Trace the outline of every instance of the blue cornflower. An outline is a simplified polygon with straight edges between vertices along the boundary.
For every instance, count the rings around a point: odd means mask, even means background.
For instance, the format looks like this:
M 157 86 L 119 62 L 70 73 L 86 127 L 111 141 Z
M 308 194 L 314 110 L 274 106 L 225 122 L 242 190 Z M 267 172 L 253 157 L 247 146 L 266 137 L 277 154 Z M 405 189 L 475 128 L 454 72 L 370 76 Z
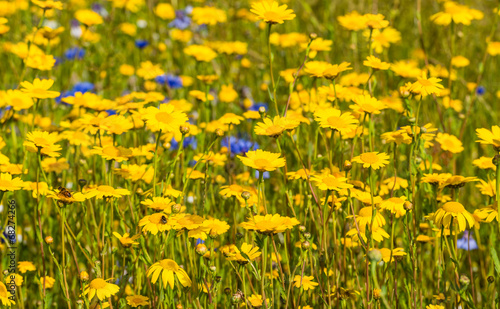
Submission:
M 485 87 L 481 86 L 478 86 L 476 89 L 476 93 L 479 97 L 480 96 L 484 95 L 486 90 L 485 91 Z
M 225 147 L 229 147 L 229 140 L 230 142 L 230 147 L 231 155 L 238 154 L 242 154 L 247 152 L 252 149 L 257 149 L 259 148 L 258 144 L 242 138 L 237 138 L 233 136 L 228 139 L 227 137 L 222 140 L 221 144 Z
M 457 240 L 457 248 L 459 249 L 468 250 L 477 250 L 478 248 L 477 242 L 475 240 L 472 235 L 472 233 L 467 230 L 465 230 L 463 235 L 462 238 Z
M 149 44 L 150 43 L 146 40 L 139 39 L 135 40 L 135 46 L 139 48 L 140 49 L 142 49 L 148 46 Z
M 169 88 L 174 89 L 178 89 L 183 87 L 182 80 L 180 77 L 169 74 L 162 74 L 164 75 L 160 75 L 155 78 L 156 82 L 160 84 L 167 84 Z
M 82 59 L 83 58 L 85 54 L 85 50 L 82 48 L 76 47 L 72 47 L 74 48 L 70 48 L 64 52 L 64 57 L 68 60 Z

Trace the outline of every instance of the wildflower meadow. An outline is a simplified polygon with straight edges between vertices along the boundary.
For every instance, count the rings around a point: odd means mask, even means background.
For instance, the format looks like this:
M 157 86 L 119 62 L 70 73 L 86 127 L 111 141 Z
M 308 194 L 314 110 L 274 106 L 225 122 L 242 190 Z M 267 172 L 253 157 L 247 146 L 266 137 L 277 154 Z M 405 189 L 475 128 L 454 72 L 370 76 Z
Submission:
M 0 255 L 0 304 L 2 308 L 167 308 L 171 309 L 238 308 L 336 308 L 393 309 L 500 308 L 500 224 L 499 215 L 500 167 L 500 2 L 496 0 L 350 0 L 170 0 L 0 0 Z

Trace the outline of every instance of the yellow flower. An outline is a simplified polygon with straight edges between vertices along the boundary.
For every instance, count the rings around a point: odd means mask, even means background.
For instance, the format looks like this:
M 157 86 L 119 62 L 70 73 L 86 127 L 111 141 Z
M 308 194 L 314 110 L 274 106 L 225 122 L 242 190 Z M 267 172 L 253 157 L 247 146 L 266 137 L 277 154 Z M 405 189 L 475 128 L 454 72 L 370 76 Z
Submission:
M 124 248 L 128 248 L 134 245 L 138 245 L 139 243 L 134 240 L 138 239 L 141 235 L 141 234 L 136 235 L 132 237 L 129 237 L 129 233 L 124 233 L 123 236 L 116 232 L 113 232 L 113 235 L 118 238 L 121 244 Z
M 294 282 L 294 286 L 297 288 L 302 288 L 306 291 L 311 289 L 311 290 L 315 289 L 315 287 L 319 285 L 318 283 L 313 281 L 315 277 L 311 276 L 306 276 L 296 275 L 293 280 Z
M 88 27 L 95 25 L 103 24 L 103 20 L 101 16 L 97 13 L 91 10 L 87 9 L 83 9 L 81 10 L 76 11 L 75 16 L 76 19 L 83 24 Z
M 248 222 L 241 223 L 240 226 L 247 230 L 256 231 L 260 233 L 267 234 L 275 234 L 283 232 L 288 229 L 292 228 L 300 223 L 296 218 L 283 217 L 278 214 L 268 214 L 264 216 L 259 215 L 249 218 Z
M 149 298 L 145 296 L 137 295 L 133 295 L 131 296 L 127 296 L 126 299 L 128 305 L 132 307 L 147 306 L 149 305 Z
M 97 278 L 92 280 L 88 286 L 87 285 L 82 293 L 84 296 L 88 294 L 89 301 L 92 301 L 95 296 L 97 296 L 98 300 L 101 301 L 105 300 L 114 295 L 120 290 L 119 286 L 117 285 L 106 282 L 103 278 Z M 112 279 L 107 279 L 110 280 Z
M 235 261 L 241 265 L 244 265 L 251 261 L 255 260 L 257 257 L 261 256 L 262 253 L 260 252 L 258 247 L 254 247 L 250 244 L 248 244 L 244 242 L 241 246 L 240 250 L 235 247 L 234 253 L 229 255 L 231 256 L 227 256 L 227 260 L 231 261 Z
M 34 103 L 32 97 L 27 93 L 25 93 L 19 90 L 7 90 L 1 98 L 7 106 L 12 106 L 15 111 L 20 111 L 25 109 L 29 109 Z
M 459 68 L 465 67 L 469 65 L 470 64 L 470 60 L 462 56 L 458 55 L 459 56 L 454 56 L 451 61 L 451 64 L 456 67 Z
M 285 159 L 280 157 L 280 153 L 273 153 L 261 150 L 260 148 L 255 151 L 248 151 L 245 157 L 241 156 L 237 156 L 243 163 L 243 164 L 247 166 L 258 170 L 262 172 L 265 171 L 273 171 L 280 167 L 285 166 Z
M 340 63 L 342 64 L 337 64 L 333 65 L 329 64 L 325 70 L 323 72 L 323 76 L 329 80 L 333 80 L 337 78 L 340 73 L 349 70 L 353 70 L 350 66 L 351 63 L 345 62 Z
M 219 99 L 221 102 L 230 103 L 238 99 L 238 94 L 234 89 L 232 84 L 228 85 L 222 85 L 219 94 Z
M 439 95 L 442 91 L 444 87 L 444 86 L 438 83 L 442 80 L 441 79 L 434 77 L 427 78 L 427 77 L 424 73 L 416 82 L 412 83 L 408 90 L 414 93 L 419 94 L 425 97 L 426 96 L 432 94 L 437 94 Z
M 367 226 L 365 225 L 361 225 L 363 226 L 359 226 L 359 234 L 357 229 L 355 228 L 349 230 L 346 234 L 347 237 L 351 237 L 353 241 L 359 241 L 359 235 L 366 243 L 367 239 L 366 234 L 366 230 Z M 374 241 L 378 242 L 382 242 L 385 238 L 387 239 L 391 236 L 385 232 L 382 228 L 374 226 L 372 231 L 371 232 L 371 236 Z
M 167 3 L 160 3 L 155 7 L 154 12 L 157 16 L 164 20 L 174 19 L 175 17 L 175 11 L 171 4 Z
M 491 157 L 485 157 L 483 156 L 478 159 L 475 159 L 472 164 L 482 169 L 491 169 L 495 171 L 497 167 L 493 164 L 493 158 Z
M 247 299 L 250 303 L 252 307 L 257 308 L 259 308 L 263 306 L 263 299 L 261 295 L 252 294 L 252 295 L 247 298 Z M 269 298 L 267 296 L 266 299 L 266 307 L 267 309 L 267 304 L 271 302 Z
M 440 305 L 435 305 L 429 304 L 431 305 L 427 305 L 426 308 L 427 309 L 445 309 L 445 307 Z
M 132 150 L 125 148 L 121 146 L 117 147 L 111 145 L 107 145 L 109 146 L 99 147 L 95 146 L 90 152 L 92 154 L 97 154 L 101 156 L 103 158 L 107 160 L 113 160 L 117 162 L 127 161 L 133 154 Z
M 380 248 L 382 249 L 377 249 L 381 252 L 382 256 L 382 260 L 386 263 L 388 263 L 395 260 L 395 257 L 399 257 L 407 255 L 406 254 L 403 248 L 394 248 L 391 253 L 391 249 L 385 248 Z M 391 257 L 392 255 L 392 259 Z
M 199 25 L 205 24 L 210 25 L 214 25 L 218 23 L 225 23 L 227 20 L 226 11 L 212 7 L 207 6 L 205 7 L 196 7 L 192 9 L 192 21 Z
M 169 104 L 161 104 L 159 109 L 155 107 L 147 107 L 145 115 L 144 113 L 143 118 L 146 122 L 148 127 L 154 132 L 161 130 L 164 132 L 177 132 L 182 125 L 188 121 L 188 117 L 185 113 L 181 111 L 175 110 L 174 106 Z
M 498 42 L 490 41 L 489 43 L 488 41 L 487 50 L 488 54 L 492 56 L 495 56 L 500 54 L 500 42 Z
M 476 129 L 476 133 L 479 139 L 477 142 L 487 145 L 491 145 L 498 151 L 500 151 L 500 126 L 495 125 L 494 127 L 493 125 L 491 131 L 487 129 L 483 128 Z
M 40 278 L 40 284 L 43 288 L 44 282 L 45 284 L 45 288 L 48 289 L 52 288 L 54 286 L 55 280 L 55 279 L 49 276 L 45 276 L 45 277 Z
M 380 114 L 382 110 L 386 108 L 385 104 L 373 97 L 372 98 L 369 94 L 365 94 L 363 95 L 358 95 L 353 98 L 353 101 L 357 104 L 353 105 L 350 105 L 349 108 L 358 113 L 379 114 Z
M 147 207 L 152 209 L 155 211 L 161 211 L 170 214 L 172 206 L 176 204 L 176 203 L 169 198 L 167 197 L 153 197 L 152 199 L 148 199 L 144 201 L 141 202 L 142 205 L 146 205 Z
M 378 58 L 374 56 L 368 56 L 366 60 L 363 63 L 364 66 L 370 67 L 375 70 L 388 70 L 391 65 L 390 63 L 384 62 L 383 62 Z
M 341 134 L 345 134 L 350 131 L 356 128 L 359 122 L 354 117 L 350 112 L 341 113 L 340 109 L 332 108 L 328 108 L 326 109 L 317 109 L 314 114 L 315 118 L 315 121 L 319 122 L 322 128 L 329 128 L 337 131 Z
M 286 176 L 287 174 L 288 179 L 297 180 L 299 179 L 306 180 L 310 177 L 315 175 L 314 171 L 310 171 L 309 169 L 303 169 L 302 167 L 302 169 L 295 171 L 287 172 Z
M 223 115 L 219 120 L 222 124 L 228 125 L 232 124 L 237 125 L 241 123 L 244 119 L 242 116 L 237 115 L 233 113 L 227 113 Z
M 24 183 L 23 182 L 19 177 L 13 178 L 11 174 L 9 173 L 1 173 L 0 176 L 0 191 L 14 191 L 22 189 Z
M 58 1 L 48 0 L 31 0 L 31 2 L 39 7 L 44 10 L 48 10 L 53 9 L 61 10 L 63 9 L 63 5 L 62 2 Z
M 146 216 L 139 221 L 139 227 L 142 227 L 142 232 L 145 233 L 149 232 L 153 235 L 159 234 L 157 233 L 167 231 L 172 229 L 172 226 L 168 222 L 168 215 L 164 213 L 154 213 L 154 214 Z
M 11 307 L 9 306 L 15 305 L 15 302 L 9 298 L 11 295 L 6 286 L 3 282 L 0 282 L 0 304 L 3 304 L 1 305 L 6 306 Z
M 204 221 L 203 222 L 203 227 L 207 228 L 208 233 L 211 237 L 215 237 L 225 233 L 229 230 L 230 226 L 227 223 L 227 222 L 216 219 L 209 219 Z
M 405 195 L 401 197 L 392 197 L 388 199 L 381 202 L 380 204 L 380 208 L 383 209 L 390 211 L 393 215 L 394 213 L 396 217 L 397 218 L 404 216 L 406 213 L 404 206 L 406 199 Z
M 474 215 L 478 217 L 482 222 L 486 222 L 489 223 L 496 219 L 496 221 L 500 221 L 499 220 L 498 210 L 496 205 L 491 205 L 489 206 L 484 208 L 478 209 L 474 211 Z
M 59 97 L 60 93 L 56 91 L 51 91 L 47 90 L 50 89 L 54 83 L 54 80 L 50 79 L 46 79 L 40 80 L 39 78 L 35 78 L 35 80 L 31 83 L 27 81 L 24 81 L 19 85 L 23 87 L 21 91 L 28 94 L 33 98 L 41 99 L 50 98 L 54 98 Z
M 175 276 L 179 280 L 180 284 L 185 287 L 190 287 L 192 284 L 192 282 L 185 270 L 180 267 L 176 262 L 170 259 L 164 259 L 154 264 L 148 269 L 147 274 L 148 277 L 151 277 L 151 281 L 154 285 L 160 276 L 161 275 L 163 286 L 165 288 L 169 285 L 172 290 L 174 288 Z
M 324 175 L 312 176 L 312 180 L 320 190 L 329 190 L 340 191 L 344 189 L 351 188 L 353 188 L 353 185 L 347 183 L 347 178 L 344 177 L 331 174 L 322 174 Z
M 475 220 L 473 216 L 467 211 L 461 203 L 457 202 L 447 202 L 439 209 L 434 213 L 433 218 L 434 222 L 439 228 L 443 226 L 446 228 L 450 228 L 451 222 L 453 218 L 454 227 L 458 225 L 458 231 L 461 232 L 468 228 L 473 228 L 475 224 Z
M 431 16 L 430 19 L 436 24 L 445 26 L 449 25 L 452 21 L 456 24 L 470 25 L 472 20 L 478 20 L 482 19 L 484 15 L 481 11 L 470 8 L 464 5 L 459 4 L 453 1 L 446 1 L 444 4 L 444 12 L 439 12 Z
M 363 16 L 366 26 L 367 27 L 371 29 L 379 29 L 387 27 L 389 25 L 389 21 L 385 20 L 385 19 L 384 15 L 380 14 L 366 14 Z
M 337 17 L 337 19 L 341 26 L 349 30 L 354 31 L 358 31 L 366 28 L 367 26 L 366 21 L 367 21 L 365 16 L 361 15 L 356 11 L 353 11 L 345 15 Z
M 375 170 L 385 166 L 385 165 L 389 163 L 389 159 L 390 157 L 386 153 L 368 152 L 367 152 L 353 158 L 352 161 L 355 162 L 362 164 L 364 168 L 366 168 L 370 167 Z
M 354 216 L 356 221 L 359 227 L 359 228 L 372 225 L 372 218 L 373 210 L 372 206 L 367 206 L 369 207 L 364 207 L 360 209 L 358 215 Z M 382 227 L 386 224 L 386 220 L 385 219 L 380 212 L 377 211 L 374 218 L 373 225 L 373 229 L 380 227 Z M 352 214 L 351 216 L 346 217 L 349 218 L 353 218 Z
M 26 137 L 26 141 L 23 144 L 29 152 L 37 153 L 39 150 L 42 155 L 53 157 L 57 157 L 61 154 L 57 151 L 61 151 L 61 146 L 54 144 L 59 141 L 59 138 L 57 132 L 51 133 L 43 131 L 35 131 L 33 132 L 29 132 Z
M 254 130 L 255 134 L 268 136 L 276 138 L 278 137 L 286 130 L 292 129 L 296 127 L 300 124 L 298 121 L 290 119 L 286 117 L 275 116 L 274 119 L 266 118 L 262 120 L 264 121 L 257 124 Z
M 257 3 L 253 3 L 250 11 L 255 14 L 256 14 L 258 19 L 262 20 L 270 24 L 277 24 L 275 23 L 283 24 L 285 20 L 293 20 L 296 16 L 292 9 L 287 9 L 287 5 L 284 4 L 280 6 L 276 1 L 270 1 L 264 0 Z
M 462 142 L 456 137 L 452 135 L 445 133 L 438 133 L 437 136 L 436 141 L 441 144 L 441 149 L 447 151 L 454 153 L 459 153 L 463 151 L 464 149 L 462 145 Z
M 19 261 L 18 264 L 18 268 L 19 272 L 23 274 L 27 272 L 28 271 L 35 271 L 36 269 L 35 265 L 31 262 L 27 261 Z
M 209 47 L 201 45 L 196 45 L 194 44 L 187 47 L 183 50 L 186 55 L 189 55 L 194 57 L 197 61 L 204 62 L 209 62 L 213 60 L 217 55 L 217 54 L 214 50 Z
M 84 193 L 86 197 L 86 198 L 90 198 L 95 197 L 98 199 L 108 198 L 113 197 L 119 198 L 125 195 L 130 195 L 130 191 L 126 189 L 116 189 L 110 186 L 106 185 L 99 185 L 99 186 L 89 189 Z
M 488 180 L 488 182 L 482 181 L 484 180 L 478 180 L 482 183 L 475 186 L 480 189 L 481 194 L 492 197 L 492 198 L 496 196 L 496 180 Z

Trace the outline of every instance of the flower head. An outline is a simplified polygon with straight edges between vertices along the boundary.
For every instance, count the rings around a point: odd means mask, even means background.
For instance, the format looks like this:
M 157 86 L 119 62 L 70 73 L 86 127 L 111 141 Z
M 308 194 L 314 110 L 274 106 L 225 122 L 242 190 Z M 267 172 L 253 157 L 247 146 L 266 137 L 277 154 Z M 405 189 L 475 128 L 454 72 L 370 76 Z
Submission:
M 364 169 L 365 168 L 369 168 L 369 167 L 375 170 L 379 169 L 379 168 L 383 167 L 389 163 L 389 159 L 390 157 L 386 153 L 368 152 L 367 152 L 353 158 L 352 161 L 355 162 L 363 164 Z
M 174 260 L 168 259 L 164 259 L 154 264 L 148 269 L 147 274 L 148 277 L 151 277 L 151 281 L 153 284 L 157 282 L 160 274 L 164 289 L 168 285 L 172 290 L 174 287 L 175 276 L 178 279 L 180 284 L 185 287 L 190 287 L 192 284 L 192 282 L 185 270 L 180 267 Z
M 275 23 L 283 24 L 285 20 L 293 20 L 296 16 L 292 9 L 287 9 L 287 5 L 280 5 L 275 1 L 270 1 L 264 0 L 257 3 L 252 4 L 251 12 L 257 15 L 257 18 L 266 22 L 270 24 L 277 24 Z
M 88 298 L 91 302 L 96 295 L 98 300 L 102 301 L 107 299 L 118 292 L 120 288 L 118 285 L 112 284 L 101 278 L 97 278 L 92 280 L 88 286 L 87 285 L 82 293 L 84 296 L 88 294 Z
M 273 153 L 261 150 L 260 148 L 255 151 L 248 151 L 245 157 L 241 156 L 237 156 L 243 163 L 245 165 L 263 172 L 264 171 L 273 171 L 280 167 L 283 167 L 285 164 L 285 159 L 280 157 L 280 153 Z
M 457 202 L 447 202 L 439 209 L 434 213 L 433 218 L 435 224 L 439 227 L 443 226 L 446 228 L 450 228 L 451 223 L 453 219 L 454 226 L 458 226 L 458 230 L 459 232 L 463 231 L 467 228 L 472 228 L 475 224 L 475 220 L 473 216 L 467 211 L 461 203 Z

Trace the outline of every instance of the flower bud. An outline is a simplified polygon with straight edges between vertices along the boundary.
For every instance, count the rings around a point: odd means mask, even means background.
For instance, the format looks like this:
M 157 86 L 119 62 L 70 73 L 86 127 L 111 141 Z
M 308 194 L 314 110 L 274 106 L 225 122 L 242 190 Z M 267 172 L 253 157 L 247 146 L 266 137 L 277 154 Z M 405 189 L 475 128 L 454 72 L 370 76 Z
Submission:
M 314 40 L 319 36 L 315 33 L 310 33 L 309 38 L 312 40 Z
M 177 304 L 176 307 L 176 309 L 183 309 L 183 305 L 181 304 Z
M 306 231 L 306 227 L 302 225 L 299 226 L 299 231 L 303 233 Z
M 190 130 L 189 126 L 185 125 L 181 125 L 179 129 L 180 129 L 181 134 L 184 135 L 188 134 L 190 131 Z
M 310 248 L 310 242 L 306 240 L 301 243 L 301 248 L 304 250 L 306 250 Z
M 52 236 L 48 236 L 46 237 L 45 238 L 45 242 L 49 245 L 53 243 L 53 238 Z
M 403 206 L 405 210 L 409 211 L 413 209 L 413 204 L 411 202 L 407 201 L 405 201 Z
M 85 271 L 81 271 L 80 274 L 80 280 L 84 282 L 88 281 L 89 279 L 89 274 Z
M 494 156 L 492 160 L 492 163 L 496 166 L 498 166 L 500 162 L 500 154 L 498 154 Z
M 381 289 L 373 289 L 373 298 L 376 300 L 380 299 L 381 297 L 382 292 Z
M 176 214 L 180 212 L 182 207 L 180 204 L 176 204 L 172 206 L 171 210 L 173 214 Z
M 459 280 L 462 285 L 469 285 L 470 283 L 470 279 L 465 275 L 461 275 Z
M 241 193 L 241 197 L 245 200 L 249 200 L 251 197 L 251 193 L 247 191 L 244 191 Z
M 219 128 L 215 130 L 215 133 L 217 137 L 221 137 L 224 136 L 224 131 L 221 129 Z
M 491 276 L 491 275 L 487 277 L 488 284 L 489 283 L 491 284 L 494 283 L 495 280 L 494 276 Z
M 311 238 L 311 234 L 309 232 L 305 232 L 303 235 L 305 239 L 310 239 Z
M 266 113 L 266 108 L 264 106 L 260 106 L 259 109 L 259 113 L 262 114 Z
M 352 164 L 349 160 L 345 160 L 343 167 L 345 171 L 348 171 L 352 169 Z
M 379 262 L 382 258 L 382 253 L 377 249 L 373 249 L 369 251 L 367 255 L 368 259 L 372 262 Z
M 224 290 L 224 293 L 227 295 L 231 294 L 231 289 L 228 287 L 227 286 Z
M 85 179 L 79 179 L 78 182 L 80 186 L 80 187 L 84 187 L 87 183 L 87 180 Z
M 209 268 L 212 273 L 216 273 L 217 269 L 215 265 L 210 266 Z
M 202 257 L 208 250 L 208 249 L 205 244 L 201 243 L 197 245 L 195 250 L 197 254 L 201 255 Z

